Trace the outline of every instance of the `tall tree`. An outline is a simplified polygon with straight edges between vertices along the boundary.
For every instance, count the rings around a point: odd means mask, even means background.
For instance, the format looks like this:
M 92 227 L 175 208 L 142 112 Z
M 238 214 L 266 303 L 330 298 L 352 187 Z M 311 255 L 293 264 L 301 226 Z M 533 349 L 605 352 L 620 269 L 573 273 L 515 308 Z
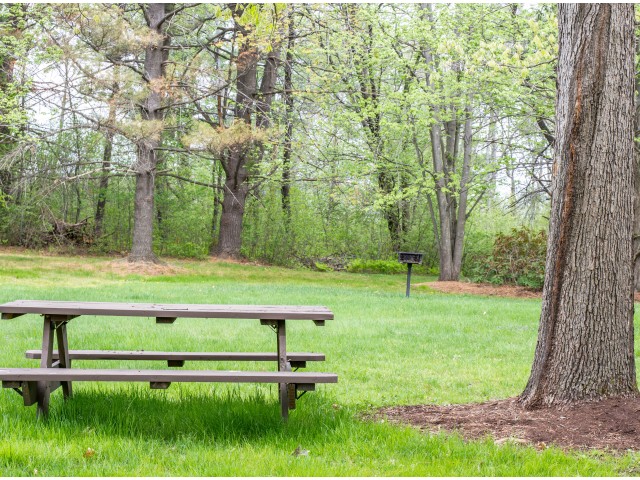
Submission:
M 156 134 L 140 138 L 137 144 L 137 157 L 135 166 L 136 180 L 133 238 L 131 251 L 128 258 L 130 262 L 147 261 L 157 261 L 153 248 L 154 200 L 156 171 L 159 160 L 159 151 L 162 141 L 161 134 Z M 165 27 L 170 21 L 174 13 L 174 5 L 160 3 L 142 5 L 145 20 L 154 40 L 148 44 L 145 50 L 143 77 L 147 83 L 147 97 L 140 105 L 142 120 L 151 124 L 162 125 L 166 110 L 163 93 L 166 88 L 165 75 L 169 52 L 168 47 L 171 40 Z
M 636 161 L 634 181 L 634 222 L 633 237 L 634 271 L 634 289 L 640 292 L 640 75 L 636 74 L 635 83 L 635 98 L 636 102 L 635 109 L 635 155 Z M 636 58 L 640 63 L 640 38 L 636 34 Z M 636 73 L 639 68 L 636 67 Z
M 205 122 L 216 129 L 214 136 L 221 164 L 225 173 L 224 192 L 218 237 L 213 253 L 222 258 L 232 258 L 239 257 L 242 243 L 242 233 L 246 201 L 251 187 L 250 183 L 252 171 L 263 158 L 267 136 L 265 132 L 270 126 L 270 112 L 275 92 L 280 56 L 280 33 L 273 28 L 273 35 L 267 40 L 256 33 L 259 22 L 276 21 L 268 15 L 270 9 L 272 14 L 278 7 L 243 4 L 235 4 L 230 6 L 238 51 L 233 60 L 236 68 L 234 108 L 231 117 L 231 125 L 223 126 L 223 118 L 215 119 L 208 115 L 203 115 Z
M 537 345 L 530 378 L 520 400 L 527 407 L 567 403 L 637 392 L 633 342 L 633 293 L 632 246 L 634 154 L 634 9 L 632 4 L 559 4 L 559 46 L 555 165 L 556 169 L 552 201 L 549 238 L 541 317 Z

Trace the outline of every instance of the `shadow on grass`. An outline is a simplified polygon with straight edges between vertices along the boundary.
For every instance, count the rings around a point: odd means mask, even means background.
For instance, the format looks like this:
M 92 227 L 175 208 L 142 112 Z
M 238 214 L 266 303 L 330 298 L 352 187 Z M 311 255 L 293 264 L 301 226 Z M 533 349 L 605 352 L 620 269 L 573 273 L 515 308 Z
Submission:
M 219 392 L 187 389 L 177 383 L 167 391 L 151 391 L 134 385 L 113 390 L 100 386 L 87 390 L 76 390 L 73 398 L 64 403 L 60 398 L 52 398 L 50 417 L 41 424 L 46 429 L 61 430 L 70 435 L 93 434 L 126 438 L 153 439 L 165 441 L 176 441 L 180 439 L 205 439 L 225 443 L 234 443 L 248 441 L 272 440 L 276 437 L 294 437 L 301 435 L 308 439 L 318 435 L 323 436 L 347 422 L 355 421 L 354 413 L 333 409 L 331 400 L 319 393 L 307 395 L 298 402 L 297 409 L 290 411 L 290 420 L 285 423 L 280 416 L 280 408 L 273 388 L 270 392 L 244 387 L 227 389 Z

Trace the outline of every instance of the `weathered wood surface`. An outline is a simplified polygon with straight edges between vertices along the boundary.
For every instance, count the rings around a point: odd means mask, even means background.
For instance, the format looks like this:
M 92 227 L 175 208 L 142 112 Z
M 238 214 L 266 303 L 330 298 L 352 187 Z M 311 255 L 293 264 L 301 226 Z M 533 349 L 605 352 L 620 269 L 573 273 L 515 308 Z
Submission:
M 298 384 L 337 383 L 337 375 L 332 373 L 314 372 L 262 372 L 240 371 L 198 370 L 146 370 L 124 369 L 88 369 L 30 368 L 2 368 L 0 372 L 0 379 L 4 382 L 18 381 L 22 382 L 37 381 L 51 382 L 56 381 L 119 381 L 142 382 L 203 382 L 226 383 L 287 383 Z
M 165 318 L 222 318 L 245 319 L 278 320 L 332 320 L 334 317 L 332 312 L 324 306 L 290 306 L 268 305 L 221 305 L 199 304 L 164 304 L 99 302 L 44 301 L 40 300 L 18 300 L 0 305 L 0 311 L 3 319 L 9 319 L 19 315 L 32 313 L 36 314 L 76 316 L 82 315 L 117 316 L 129 317 L 134 316 Z
M 269 352 L 174 352 L 152 351 L 127 351 L 105 350 L 70 350 L 68 354 L 70 360 L 174 360 L 197 361 L 278 361 L 278 354 Z M 321 353 L 295 352 L 289 352 L 286 356 L 289 361 L 325 361 L 325 355 Z M 35 359 L 40 359 L 42 354 L 41 350 L 27 350 L 25 354 L 26 358 Z M 58 354 L 53 352 L 52 358 L 57 360 Z

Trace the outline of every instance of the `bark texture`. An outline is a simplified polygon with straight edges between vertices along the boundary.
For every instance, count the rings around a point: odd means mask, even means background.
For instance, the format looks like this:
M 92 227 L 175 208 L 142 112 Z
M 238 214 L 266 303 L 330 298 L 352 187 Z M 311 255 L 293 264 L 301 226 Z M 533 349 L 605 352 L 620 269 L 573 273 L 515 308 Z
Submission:
M 158 150 L 161 145 L 161 135 L 147 137 L 138 142 L 137 149 L 137 156 L 135 168 L 136 174 L 136 184 L 134 208 L 134 222 L 132 247 L 128 260 L 132 262 L 158 262 L 153 250 L 153 236 L 155 179 L 158 160 Z M 169 44 L 170 40 L 164 31 L 164 26 L 173 5 L 158 3 L 144 5 L 145 19 L 150 30 L 157 34 L 157 41 L 146 48 L 144 64 L 144 73 L 145 79 L 148 83 L 149 93 L 141 108 L 142 118 L 146 121 L 164 121 L 164 111 L 162 101 L 162 93 L 165 68 L 168 57 L 168 51 L 165 47 Z
M 634 266 L 634 287 L 635 291 L 640 291 L 640 141 L 636 140 L 635 145 L 635 159 L 636 163 L 634 173 L 634 215 L 633 238 Z M 635 137 L 637 140 L 640 136 L 640 76 L 636 75 L 635 84 Z M 636 56 L 640 55 L 640 41 L 636 40 Z
M 269 116 L 277 79 L 277 73 L 280 59 L 279 55 L 281 46 L 277 38 L 273 43 L 269 53 L 262 59 L 251 33 L 251 28 L 239 21 L 245 8 L 245 4 L 233 4 L 232 11 L 236 31 L 242 36 L 236 60 L 237 73 L 234 115 L 235 121 L 242 121 L 250 125 L 255 117 L 255 128 L 264 129 L 270 126 Z M 264 146 L 257 140 L 244 145 L 238 145 L 230 149 L 222 155 L 221 161 L 225 174 L 224 195 L 217 243 L 213 249 L 213 254 L 221 258 L 237 258 L 241 256 L 243 220 L 246 200 L 250 190 L 249 183 L 251 169 L 262 157 Z M 258 88 L 259 60 L 264 60 L 260 85 Z
M 632 246 L 634 156 L 634 10 L 631 4 L 559 4 L 559 46 L 556 142 L 556 176 L 554 180 L 543 300 L 537 347 L 529 381 L 519 400 L 527 407 L 558 404 L 629 394 L 637 391 L 633 346 L 633 301 Z

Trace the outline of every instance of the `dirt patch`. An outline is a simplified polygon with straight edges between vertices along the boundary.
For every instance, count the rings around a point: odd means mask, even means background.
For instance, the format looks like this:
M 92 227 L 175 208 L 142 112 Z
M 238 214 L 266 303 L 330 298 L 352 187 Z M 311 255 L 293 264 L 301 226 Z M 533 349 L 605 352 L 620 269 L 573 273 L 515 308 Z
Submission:
M 185 272 L 184 268 L 173 265 L 165 264 L 158 264 L 147 262 L 130 262 L 125 258 L 104 263 L 104 270 L 108 271 L 115 274 L 125 276 L 130 275 L 158 276 L 163 275 L 173 275 Z
M 513 398 L 482 403 L 444 406 L 434 405 L 400 406 L 383 408 L 376 413 L 394 423 L 408 424 L 429 432 L 457 431 L 466 439 L 473 440 L 491 436 L 497 445 L 508 442 L 532 445 L 541 449 L 551 445 L 573 449 L 591 449 L 621 451 L 630 450 L 640 451 L 640 396 L 624 398 L 614 398 L 562 408 L 545 408 L 525 411 Z
M 541 291 L 525 287 L 513 285 L 497 285 L 486 283 L 476 283 L 449 281 L 436 281 L 414 284 L 414 286 L 426 286 L 441 293 L 464 294 L 518 298 L 540 299 L 542 295 Z M 635 302 L 640 302 L 640 292 L 634 292 L 634 298 Z
M 486 283 L 476 283 L 449 281 L 436 281 L 426 283 L 416 284 L 416 286 L 426 286 L 442 293 L 470 294 L 490 296 L 510 297 L 517 298 L 541 298 L 541 291 L 525 287 L 512 285 L 497 285 Z

